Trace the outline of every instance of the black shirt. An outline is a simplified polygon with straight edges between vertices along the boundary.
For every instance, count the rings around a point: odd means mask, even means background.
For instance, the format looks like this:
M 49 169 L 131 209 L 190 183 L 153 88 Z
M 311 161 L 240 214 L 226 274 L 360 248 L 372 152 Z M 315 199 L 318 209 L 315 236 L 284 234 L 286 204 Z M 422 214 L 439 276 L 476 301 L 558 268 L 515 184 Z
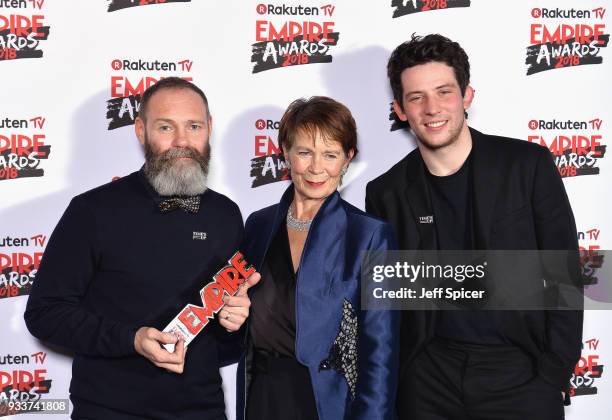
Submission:
M 437 241 L 440 250 L 460 250 L 472 248 L 472 234 L 471 187 L 470 183 L 471 173 L 471 160 L 469 156 L 459 170 L 453 174 L 446 176 L 436 176 L 427 171 L 427 176 L 434 215 L 434 221 L 436 228 Z
M 261 271 L 262 279 L 252 294 L 252 302 L 250 314 L 250 332 L 254 347 L 259 350 L 264 350 L 270 353 L 290 357 L 295 357 L 295 305 L 296 277 L 293 267 L 286 225 L 282 222 L 267 252 Z
M 427 176 L 434 217 L 438 246 L 438 250 L 466 250 L 473 249 L 473 206 L 471 153 L 460 169 L 453 174 L 446 176 L 436 176 L 427 171 Z M 435 335 L 446 339 L 477 344 L 505 344 L 504 338 L 498 330 L 494 315 L 481 311 L 465 310 L 441 310 L 436 313 Z

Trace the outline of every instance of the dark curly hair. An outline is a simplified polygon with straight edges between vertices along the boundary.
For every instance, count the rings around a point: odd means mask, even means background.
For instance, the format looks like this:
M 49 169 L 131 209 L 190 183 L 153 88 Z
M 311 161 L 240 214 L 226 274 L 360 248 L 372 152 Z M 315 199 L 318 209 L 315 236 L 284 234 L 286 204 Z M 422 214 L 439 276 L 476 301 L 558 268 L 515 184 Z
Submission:
M 453 68 L 455 76 L 461 90 L 463 96 L 470 80 L 470 68 L 468 56 L 460 45 L 441 35 L 437 34 L 431 34 L 424 36 L 418 36 L 414 33 L 411 39 L 399 45 L 392 53 L 389 59 L 387 67 L 387 71 L 394 97 L 400 106 L 403 106 L 403 90 L 401 82 L 401 75 L 404 70 L 415 66 L 432 62 L 439 62 L 444 63 Z

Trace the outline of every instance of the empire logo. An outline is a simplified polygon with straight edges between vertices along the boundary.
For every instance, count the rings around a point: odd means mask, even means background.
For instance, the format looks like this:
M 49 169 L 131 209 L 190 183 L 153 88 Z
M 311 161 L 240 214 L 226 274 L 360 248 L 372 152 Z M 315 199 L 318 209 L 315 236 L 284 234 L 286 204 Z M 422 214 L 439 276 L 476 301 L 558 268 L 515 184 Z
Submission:
M 147 88 L 163 78 L 176 75 L 188 81 L 193 81 L 192 77 L 188 75 L 191 71 L 194 62 L 188 59 L 184 59 L 173 62 L 167 62 L 156 60 L 152 61 L 121 59 L 116 59 L 111 62 L 112 70 L 120 73 L 112 75 L 110 79 L 111 87 L 111 99 L 107 101 L 107 110 L 108 130 L 133 125 L 140 106 L 141 96 Z M 145 72 L 156 72 L 154 76 Z M 159 75 L 160 72 L 167 72 L 164 76 Z M 178 72 L 185 74 L 181 76 Z
M 13 237 L 7 236 L 0 239 L 0 299 L 22 296 L 29 294 L 43 255 L 43 251 L 47 237 L 41 234 L 28 237 Z
M 583 344 L 583 349 L 581 358 L 576 365 L 570 381 L 570 396 L 575 396 L 594 395 L 598 393 L 598 389 L 595 385 L 597 380 L 602 378 L 604 369 L 604 365 L 600 363 L 600 340 L 595 338 L 587 339 Z
M 555 163 L 562 177 L 571 177 L 587 175 L 596 175 L 600 173 L 600 168 L 596 166 L 606 153 L 606 146 L 602 145 L 603 137 L 599 133 L 602 127 L 603 121 L 597 117 L 588 121 L 556 120 L 529 120 L 528 127 L 535 131 L 554 130 L 559 130 L 554 134 L 541 133 L 528 136 L 528 141 L 537 143 L 548 148 L 554 156 Z
M 47 369 L 41 368 L 44 364 L 47 356 L 45 352 L 40 351 L 29 355 L 13 355 L 9 354 L 0 356 L 0 366 L 3 368 L 0 371 L 0 402 L 6 409 L 6 404 L 11 401 L 32 402 L 39 401 L 44 394 L 48 394 L 51 388 L 52 380 L 47 378 Z M 8 412 L 0 412 L 0 416 L 15 414 Z
M 256 41 L 252 46 L 252 53 L 251 62 L 255 63 L 252 72 L 256 73 L 281 67 L 320 63 L 331 63 L 333 58 L 329 53 L 331 47 L 337 45 L 339 38 L 339 33 L 334 30 L 335 23 L 332 19 L 336 7 L 328 3 L 319 7 L 313 6 L 294 6 L 266 4 L 260 4 L 256 6 L 256 14 L 269 16 L 268 20 L 257 19 L 255 27 Z M 309 16 L 299 20 L 286 20 L 275 16 Z M 321 17 L 319 21 L 310 20 L 310 16 Z
M 45 16 L 39 13 L 33 14 L 30 13 L 24 14 L 18 11 L 5 14 L 2 10 L 6 8 L 17 9 L 32 9 L 40 12 L 44 5 L 45 0 L 5 0 L 0 3 L 0 61 L 28 58 L 41 58 L 43 55 L 43 51 L 39 49 L 40 42 L 48 39 L 50 27 L 44 25 Z
M 140 6 L 152 5 L 156 4 L 175 3 L 182 3 L 191 2 L 191 0 L 107 0 L 109 4 L 107 12 L 112 12 L 123 9 L 128 8 Z
M 468 0 L 392 0 L 391 7 L 394 7 L 393 18 L 395 18 L 410 14 L 428 11 L 464 7 L 470 7 L 472 1 Z
M 554 69 L 592 64 L 601 64 L 604 58 L 600 56 L 601 49 L 608 46 L 609 34 L 605 34 L 606 24 L 597 22 L 604 19 L 606 9 L 599 7 L 591 10 L 534 8 L 531 12 L 532 17 L 539 21 L 530 25 L 530 44 L 527 48 L 526 62 L 528 75 Z M 544 19 L 574 19 L 570 22 L 558 23 L 553 26 L 539 22 Z M 575 19 L 594 19 L 596 21 L 575 23 Z
M 251 170 L 250 175 L 253 179 L 251 187 L 254 188 L 276 182 L 285 180 L 289 180 L 289 172 L 284 158 L 279 147 L 271 135 L 273 131 L 277 131 L 281 122 L 268 119 L 258 119 L 255 123 L 255 128 L 261 131 L 265 131 L 267 134 L 256 134 L 254 138 L 254 153 L 255 157 L 251 160 Z M 277 133 L 274 133 L 275 138 Z
M 20 178 L 36 177 L 40 177 L 44 176 L 44 169 L 40 167 L 41 161 L 48 159 L 51 151 L 51 146 L 46 143 L 46 136 L 42 131 L 46 122 L 46 118 L 39 116 L 26 119 L 0 118 L 0 181 L 5 180 L 12 180 Z

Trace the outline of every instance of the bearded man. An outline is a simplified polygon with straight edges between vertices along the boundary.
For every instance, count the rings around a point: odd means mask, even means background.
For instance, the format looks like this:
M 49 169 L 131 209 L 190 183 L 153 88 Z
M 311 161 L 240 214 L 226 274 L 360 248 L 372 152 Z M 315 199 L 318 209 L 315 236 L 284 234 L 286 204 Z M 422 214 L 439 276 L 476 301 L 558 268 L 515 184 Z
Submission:
M 183 342 L 162 329 L 189 302 L 200 304 L 198 292 L 240 246 L 243 233 L 242 217 L 236 204 L 226 197 L 208 188 L 206 182 L 210 153 L 211 117 L 206 96 L 196 85 L 174 76 L 158 82 L 143 93 L 134 130 L 145 151 L 145 164 L 141 170 L 73 198 L 50 238 L 28 301 L 25 318 L 28 329 L 36 337 L 74 352 L 70 397 L 73 404 L 72 419 L 225 419 L 225 412 L 219 367 L 234 362 L 240 352 L 238 330 L 248 315 L 249 300 L 245 290 L 259 280 L 255 273 L 236 296 L 228 298 L 217 322 L 212 322 L 190 345 L 188 355 Z M 165 351 L 162 344 L 175 344 L 174 352 Z

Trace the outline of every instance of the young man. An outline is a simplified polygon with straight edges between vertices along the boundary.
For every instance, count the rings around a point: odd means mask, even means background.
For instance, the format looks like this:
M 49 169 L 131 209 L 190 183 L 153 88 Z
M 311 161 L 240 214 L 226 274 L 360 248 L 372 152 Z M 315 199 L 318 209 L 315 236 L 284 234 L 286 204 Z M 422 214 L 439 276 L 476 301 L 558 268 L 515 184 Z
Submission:
M 468 56 L 458 44 L 440 35 L 430 35 L 423 37 L 416 36 L 396 48 L 388 61 L 388 74 L 394 95 L 393 109 L 401 120 L 408 123 L 417 140 L 417 148 L 383 175 L 367 184 L 366 210 L 392 223 L 396 229 L 401 249 L 463 250 L 476 249 L 503 250 L 578 250 L 574 218 L 562 182 L 548 149 L 523 141 L 483 134 L 467 126 L 466 113 L 475 95 L 470 84 Z M 398 394 L 398 408 L 401 419 L 562 419 L 564 391 L 581 350 L 582 311 L 467 311 L 405 311 L 402 323 L 400 387 Z
M 243 227 L 240 211 L 230 199 L 207 188 L 206 181 L 210 151 L 209 140 L 212 124 L 206 97 L 197 86 L 178 78 L 168 78 L 157 83 L 144 92 L 135 126 L 137 136 L 145 151 L 145 164 L 141 170 L 75 197 L 55 229 L 43 257 L 25 312 L 26 323 L 31 333 L 42 340 L 67 348 L 75 353 L 70 390 L 74 419 L 225 419 L 224 402 L 218 366 L 235 362 L 240 353 L 240 336 L 230 333 L 239 329 L 248 314 L 249 301 L 245 290 L 258 281 L 259 274 L 254 274 L 237 296 L 228 298 L 218 320 L 206 328 L 189 346 L 189 352 L 175 336 L 161 331 L 188 302 L 201 304 L 198 292 L 227 261 L 242 243 Z M 172 354 L 160 346 L 169 343 L 177 344 Z

